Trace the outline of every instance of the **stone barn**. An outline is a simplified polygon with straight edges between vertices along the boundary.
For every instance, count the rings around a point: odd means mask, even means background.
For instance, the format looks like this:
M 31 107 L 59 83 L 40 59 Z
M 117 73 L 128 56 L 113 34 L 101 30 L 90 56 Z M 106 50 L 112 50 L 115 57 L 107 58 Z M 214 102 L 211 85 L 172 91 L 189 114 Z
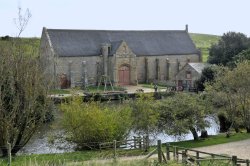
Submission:
M 55 88 L 66 88 L 84 85 L 85 84 L 96 84 L 105 78 L 115 85 L 136 85 L 139 83 L 149 83 L 156 82 L 175 83 L 175 76 L 184 65 L 188 62 L 201 62 L 202 58 L 199 50 L 197 50 L 188 33 L 188 26 L 183 30 L 152 30 L 142 31 L 108 30 L 79 30 L 57 29 L 51 29 L 43 28 L 40 50 L 40 57 L 43 65 L 48 75 L 53 81 Z
M 185 66 L 176 74 L 176 83 L 178 90 L 191 90 L 196 88 L 195 85 L 195 81 L 197 80 L 201 77 L 202 71 L 204 68 L 209 66 L 209 64 L 203 63 L 191 63 L 187 62 Z

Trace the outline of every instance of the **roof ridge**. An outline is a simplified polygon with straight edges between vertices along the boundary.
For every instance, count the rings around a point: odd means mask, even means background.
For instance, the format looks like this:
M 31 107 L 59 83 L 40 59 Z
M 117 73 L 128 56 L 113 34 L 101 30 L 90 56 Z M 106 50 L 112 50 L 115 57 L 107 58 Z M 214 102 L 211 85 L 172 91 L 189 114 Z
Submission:
M 96 29 L 53 29 L 47 28 L 48 31 L 95 31 L 110 32 L 167 32 L 165 31 L 174 32 L 184 32 L 189 33 L 184 30 L 162 30 L 164 29 L 158 30 L 112 30 Z

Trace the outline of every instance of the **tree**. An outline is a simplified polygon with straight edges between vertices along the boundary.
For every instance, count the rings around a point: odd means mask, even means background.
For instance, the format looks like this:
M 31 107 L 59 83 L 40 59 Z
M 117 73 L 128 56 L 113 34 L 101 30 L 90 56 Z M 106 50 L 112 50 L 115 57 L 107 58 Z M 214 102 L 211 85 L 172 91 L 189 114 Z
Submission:
M 189 133 L 190 130 L 192 134 L 194 139 L 194 140 L 198 140 L 198 135 L 197 131 L 201 131 L 202 130 L 206 128 L 204 127 L 209 127 L 209 122 L 205 119 L 210 113 L 209 105 L 206 104 L 205 100 L 203 100 L 203 97 L 198 94 L 177 93 L 174 97 L 169 97 L 158 103 L 157 109 L 160 111 L 159 126 L 159 128 L 166 132 L 167 134 L 171 135 L 175 135 L 175 136 Z
M 131 103 L 132 110 L 133 128 L 136 133 L 140 135 L 147 135 L 147 137 L 150 133 L 154 133 L 157 129 L 157 125 L 158 113 L 156 109 L 155 111 L 155 101 L 152 95 L 150 94 L 145 94 L 141 93 L 143 94 L 139 94 L 138 98 Z
M 216 67 L 214 66 L 208 66 L 210 67 L 205 67 L 202 71 L 201 76 L 195 83 L 197 87 L 198 91 L 204 91 L 205 87 L 205 83 L 207 83 L 213 81 L 215 77 L 216 71 Z
M 99 143 L 107 142 L 111 142 L 114 140 L 120 141 L 125 139 L 129 132 L 131 127 L 131 110 L 129 106 L 124 105 L 113 107 L 105 105 L 101 105 L 100 103 L 96 102 L 83 102 L 81 97 L 74 97 L 73 100 L 68 103 L 62 104 L 61 108 L 64 113 L 63 120 L 63 126 L 66 130 L 69 136 L 68 139 L 76 143 L 79 149 L 84 149 L 99 148 Z
M 216 77 L 215 82 L 210 85 L 206 85 L 206 90 L 213 100 L 214 103 L 217 103 L 217 108 L 219 108 L 223 111 L 226 116 L 227 120 L 229 120 L 232 128 L 233 126 L 237 132 L 240 126 L 244 126 L 249 133 L 250 131 L 250 61 L 244 61 L 237 64 L 236 68 L 230 69 L 225 67 L 222 71 L 221 74 Z
M 240 53 L 242 51 L 250 47 L 250 43 L 248 38 L 247 37 L 247 36 L 242 33 L 230 32 L 224 34 L 223 35 L 217 44 L 212 45 L 210 49 L 209 50 L 209 55 L 208 62 L 212 64 L 219 64 L 226 65 L 233 60 L 233 57 Z
M 14 38 L 6 44 L 0 46 L 0 148 L 3 156 L 7 156 L 7 144 L 10 143 L 11 145 L 11 153 L 14 155 L 26 144 L 37 129 L 45 120 L 46 113 L 50 110 L 50 101 L 47 97 L 48 88 L 46 83 L 47 83 L 39 64 L 38 59 L 34 58 L 33 52 L 25 52 L 23 49 L 22 40 L 19 38 Z

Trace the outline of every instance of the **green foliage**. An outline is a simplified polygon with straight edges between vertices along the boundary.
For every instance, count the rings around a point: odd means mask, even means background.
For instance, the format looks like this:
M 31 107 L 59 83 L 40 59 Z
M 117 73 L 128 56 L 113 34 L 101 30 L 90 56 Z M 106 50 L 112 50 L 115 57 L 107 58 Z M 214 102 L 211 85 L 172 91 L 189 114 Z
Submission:
M 209 126 L 209 124 L 205 119 L 210 113 L 209 109 L 210 111 L 209 105 L 206 104 L 205 100 L 203 100 L 203 96 L 196 94 L 180 93 L 178 93 L 172 97 L 169 97 L 159 102 L 157 108 L 160 112 L 160 116 L 159 123 L 160 128 L 168 134 L 171 135 L 179 135 L 186 134 L 190 131 L 191 131 L 193 135 L 195 140 L 198 139 L 197 131 L 200 131 L 205 128 Z
M 98 103 L 91 102 L 87 103 L 82 102 L 81 97 L 74 97 L 72 101 L 69 103 L 62 104 L 61 108 L 64 112 L 63 124 L 66 130 L 70 135 L 69 139 L 77 144 L 79 148 L 95 148 L 102 142 L 109 142 L 115 140 L 123 140 L 127 135 L 131 126 L 130 118 L 131 116 L 131 109 L 127 106 L 121 106 L 111 107 L 103 106 Z
M 219 64 L 226 65 L 233 60 L 233 57 L 240 53 L 242 51 L 250 47 L 250 43 L 249 40 L 245 34 L 233 32 L 229 32 L 224 34 L 223 35 L 219 41 L 218 44 L 213 44 L 210 49 L 209 52 L 209 57 L 208 62 L 214 64 Z
M 139 134 L 145 134 L 147 135 L 156 131 L 157 127 L 157 123 L 159 115 L 157 111 L 154 106 L 155 101 L 152 95 L 153 94 L 145 94 L 141 93 L 143 94 L 137 94 L 139 95 L 137 99 L 133 101 L 132 100 L 131 106 L 133 111 L 132 111 L 133 127 L 134 131 Z
M 32 46 L 30 47 L 31 51 L 27 51 L 26 46 L 19 38 L 9 41 L 4 41 L 5 44 L 0 44 L 0 134 L 0 148 L 4 156 L 7 155 L 7 142 L 11 143 L 12 150 L 12 154 L 16 154 L 28 141 L 32 136 L 41 123 L 45 121 L 45 117 L 48 111 L 51 111 L 51 103 L 47 97 L 48 87 L 47 88 L 48 83 L 46 77 L 44 77 L 43 72 L 39 65 L 39 61 L 34 57 L 38 56 L 36 52 L 32 50 Z
M 220 38 L 220 36 L 204 34 L 200 34 L 190 33 L 190 36 L 195 44 L 197 48 L 201 50 L 203 62 L 207 62 L 207 60 L 209 53 L 209 49 L 211 46 L 212 45 L 218 43 L 218 42 Z
M 233 60 L 232 64 L 233 62 L 233 67 L 236 67 L 237 63 L 238 63 L 242 62 L 246 60 L 250 60 L 250 49 L 246 49 L 248 50 L 244 50 L 234 57 L 233 56 Z
M 250 125 L 249 120 L 250 122 L 250 61 L 244 61 L 237 64 L 236 68 L 231 69 L 227 68 L 222 68 L 221 74 L 217 75 L 214 83 L 206 86 L 206 91 L 211 97 L 212 101 L 216 107 L 221 109 L 225 114 L 228 120 L 231 122 L 235 129 L 243 125 L 250 133 Z
M 205 87 L 205 83 L 207 83 L 211 82 L 215 79 L 216 71 L 216 67 L 214 66 L 208 66 L 210 67 L 205 67 L 202 71 L 201 76 L 195 83 L 198 90 L 199 91 L 204 91 Z

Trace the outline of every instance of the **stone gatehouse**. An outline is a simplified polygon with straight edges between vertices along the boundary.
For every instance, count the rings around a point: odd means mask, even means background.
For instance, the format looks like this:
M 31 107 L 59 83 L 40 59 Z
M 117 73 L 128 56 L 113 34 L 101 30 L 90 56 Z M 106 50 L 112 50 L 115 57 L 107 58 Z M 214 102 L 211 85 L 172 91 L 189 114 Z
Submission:
M 184 65 L 188 62 L 202 62 L 201 53 L 196 48 L 188 33 L 187 25 L 185 30 L 169 30 L 135 31 L 101 30 L 77 30 L 51 29 L 43 28 L 41 40 L 41 52 L 40 57 L 47 72 L 52 79 L 56 88 L 65 88 L 77 86 L 84 84 L 97 84 L 104 77 L 109 79 L 114 85 L 135 85 L 139 83 L 164 82 L 175 82 L 175 76 Z

